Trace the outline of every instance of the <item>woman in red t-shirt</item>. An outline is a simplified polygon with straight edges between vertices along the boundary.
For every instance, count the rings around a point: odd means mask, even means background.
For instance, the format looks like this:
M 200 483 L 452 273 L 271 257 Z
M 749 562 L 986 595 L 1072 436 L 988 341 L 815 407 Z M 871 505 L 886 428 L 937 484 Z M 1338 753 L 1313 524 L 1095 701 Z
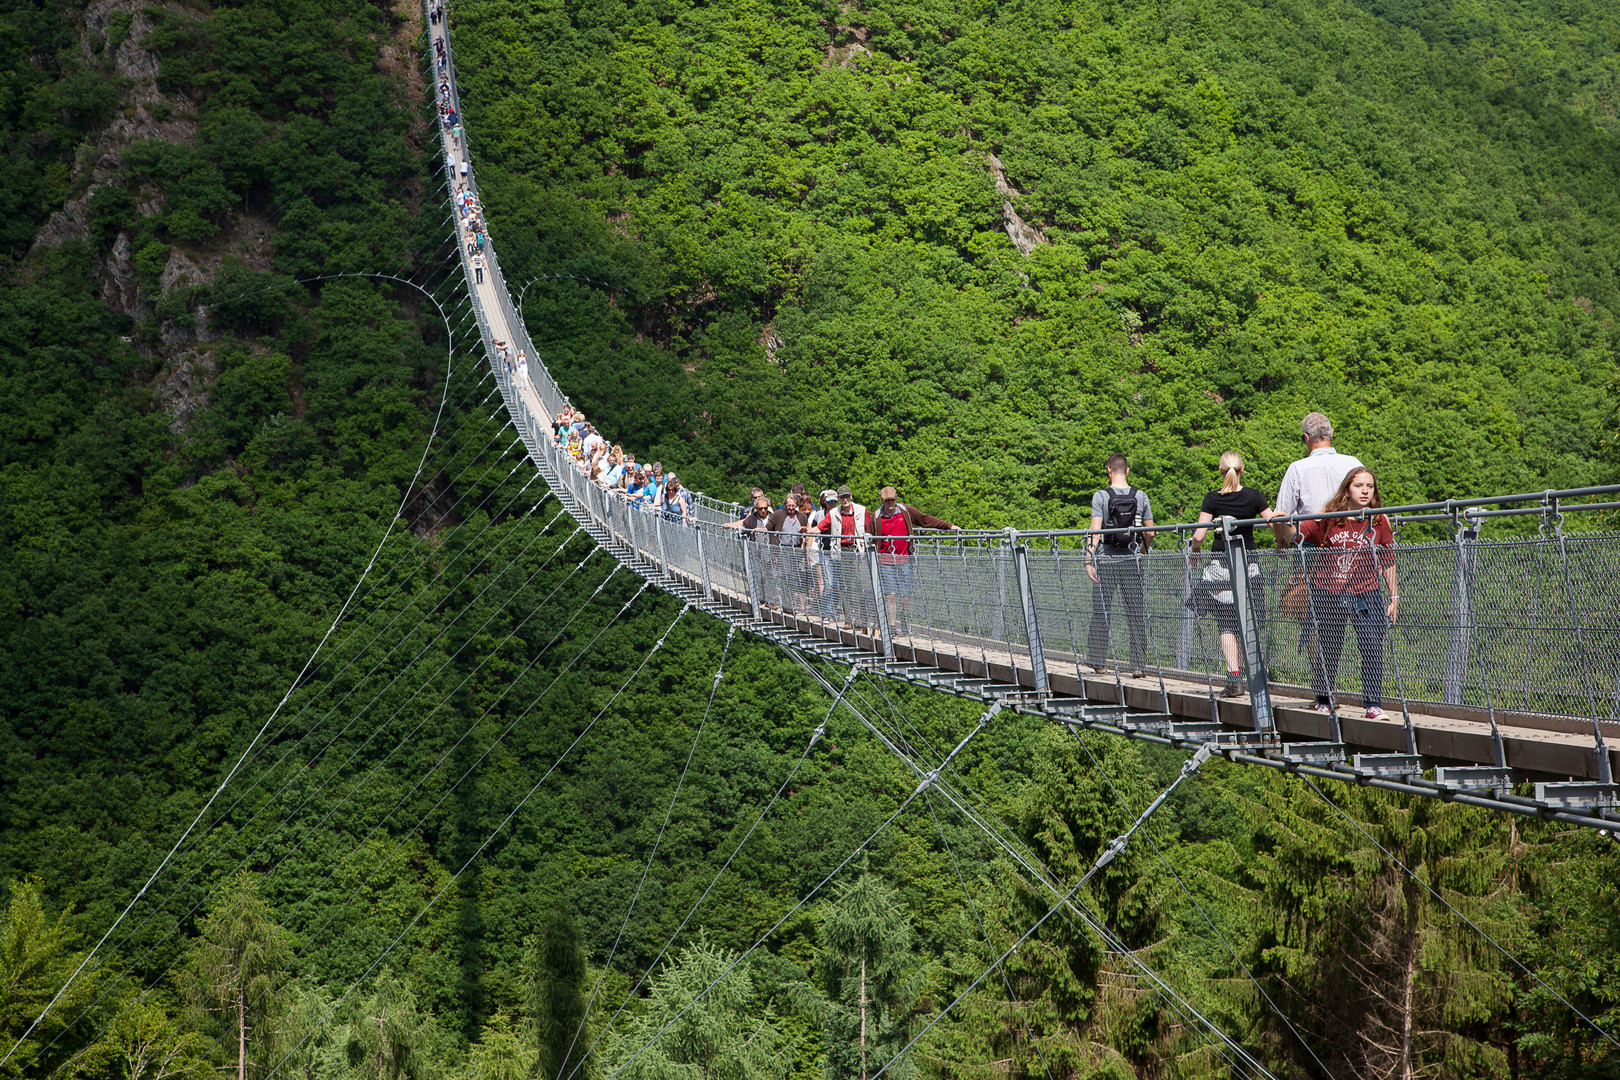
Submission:
M 1398 619 L 1399 598 L 1392 529 L 1386 515 L 1306 521 L 1298 529 L 1301 540 L 1320 549 L 1311 560 L 1311 611 L 1314 628 L 1313 684 L 1316 695 L 1316 711 L 1326 713 L 1332 710 L 1330 691 L 1336 679 L 1347 621 L 1355 633 L 1361 657 L 1363 699 L 1368 720 L 1382 718 L 1383 646 L 1386 628 Z M 1324 513 L 1377 509 L 1383 505 L 1374 475 L 1362 466 L 1347 473 L 1334 496 L 1323 508 Z M 1388 590 L 1387 601 L 1380 589 L 1380 578 Z

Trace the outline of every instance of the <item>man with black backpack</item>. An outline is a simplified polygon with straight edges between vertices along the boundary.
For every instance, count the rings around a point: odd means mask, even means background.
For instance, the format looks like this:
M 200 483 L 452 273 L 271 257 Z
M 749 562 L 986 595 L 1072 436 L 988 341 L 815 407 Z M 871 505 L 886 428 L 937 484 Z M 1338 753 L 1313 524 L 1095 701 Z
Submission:
M 1088 640 L 1088 659 L 1095 672 L 1106 672 L 1111 641 L 1109 610 L 1116 589 L 1122 596 L 1129 631 L 1131 677 L 1144 676 L 1147 650 L 1144 556 L 1153 541 L 1152 531 L 1140 532 L 1107 532 L 1091 536 L 1087 551 L 1087 573 L 1094 584 Z M 1105 461 L 1110 484 L 1092 497 L 1091 529 L 1095 532 L 1102 530 L 1123 530 L 1154 525 L 1148 494 L 1128 483 L 1128 461 L 1124 454 L 1115 452 Z

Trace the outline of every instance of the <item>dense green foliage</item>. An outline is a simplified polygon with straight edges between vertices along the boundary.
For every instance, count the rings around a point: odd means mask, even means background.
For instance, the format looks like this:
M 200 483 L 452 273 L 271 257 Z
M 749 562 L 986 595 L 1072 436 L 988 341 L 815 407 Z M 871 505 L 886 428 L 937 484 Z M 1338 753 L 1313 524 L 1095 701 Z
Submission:
M 137 137 L 96 175 L 97 133 L 129 107 L 113 60 L 134 22 L 52 3 L 0 3 L 8 190 L 19 207 L 0 232 L 0 882 L 0 1054 L 16 1040 L 200 812 L 203 820 L 44 1025 L 26 1038 L 0 1075 L 203 1076 L 244 1063 L 248 1077 L 518 1080 L 566 1059 L 588 1076 L 850 1077 L 894 1059 L 893 1077 L 1207 1076 L 1236 1072 L 1190 1011 L 1209 1017 L 1278 1075 L 1373 1075 L 1403 1063 L 1391 1033 L 1416 1025 L 1405 1062 L 1426 1075 L 1614 1076 L 1620 1056 L 1566 1006 L 1620 1027 L 1620 854 L 1612 840 L 1363 792 L 1327 790 L 1366 833 L 1297 782 L 1215 762 L 1182 788 L 1129 849 L 899 1060 L 891 1056 L 1049 909 L 1056 897 L 1014 850 L 1071 883 L 1177 772 L 1180 755 L 1066 733 L 1005 712 L 957 758 L 950 779 L 1000 834 L 994 844 L 937 789 L 908 803 L 917 780 L 792 664 L 641 587 L 571 527 L 492 415 L 491 384 L 415 291 L 355 277 L 291 287 L 316 271 L 437 274 L 442 226 L 404 9 L 362 0 L 275 0 L 147 10 L 171 138 Z M 756 481 L 900 480 L 914 499 L 968 524 L 1071 522 L 1104 451 L 1124 446 L 1169 516 L 1186 515 L 1221 449 L 1240 445 L 1274 484 L 1304 408 L 1326 407 L 1397 498 L 1576 483 L 1607 475 L 1616 296 L 1616 23 L 1594 6 L 1541 15 L 1505 5 L 1055 5 L 536 4 L 464 0 L 456 37 L 487 204 L 508 271 L 576 275 L 531 289 L 527 314 L 563 382 L 627 444 L 722 492 Z M 850 700 L 891 736 L 939 758 L 978 718 L 960 701 L 860 681 Z M 991 153 L 1048 242 L 1024 257 L 1007 240 Z M 49 214 L 88 194 L 86 238 L 28 249 Z M 125 248 L 148 305 L 132 314 L 108 307 L 108 268 Z M 190 412 L 170 406 L 182 362 L 213 372 Z M 212 284 L 163 283 L 178 254 L 211 270 Z M 220 338 L 190 341 L 201 300 Z M 1374 838 L 1456 910 L 1389 865 Z M 1523 961 L 1518 968 L 1455 914 L 1460 912 Z
M 1341 444 L 1380 470 L 1386 497 L 1410 500 L 1582 484 L 1614 474 L 1598 452 L 1613 423 L 1620 195 L 1616 21 L 1603 5 L 1374 5 L 1233 1 L 1200 5 L 1098 2 L 801 4 L 588 0 L 561 6 L 470 0 L 459 7 L 459 68 L 509 276 L 572 271 L 627 285 L 620 305 L 582 302 L 579 288 L 534 289 L 528 316 L 550 335 L 546 360 L 595 412 L 613 415 L 627 444 L 682 465 L 699 487 L 894 482 L 949 519 L 991 526 L 1075 523 L 1110 451 L 1125 449 L 1166 517 L 1194 514 L 1222 450 L 1247 452 L 1251 482 L 1272 490 L 1297 449 L 1299 416 L 1320 407 L 1338 422 Z M 991 164 L 1000 161 L 1018 214 L 1048 240 L 1025 258 L 1007 237 Z

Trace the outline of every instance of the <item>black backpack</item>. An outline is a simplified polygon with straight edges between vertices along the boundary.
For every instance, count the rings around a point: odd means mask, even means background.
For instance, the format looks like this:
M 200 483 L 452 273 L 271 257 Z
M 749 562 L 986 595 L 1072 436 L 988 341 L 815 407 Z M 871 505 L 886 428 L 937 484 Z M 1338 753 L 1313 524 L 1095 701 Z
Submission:
M 1121 494 L 1111 487 L 1105 489 L 1107 495 L 1106 512 L 1102 523 L 1104 529 L 1126 529 L 1137 525 L 1138 505 L 1136 488 L 1129 486 L 1127 492 Z M 1103 543 L 1111 547 L 1123 549 L 1127 548 L 1138 539 L 1135 534 L 1109 533 L 1103 536 Z

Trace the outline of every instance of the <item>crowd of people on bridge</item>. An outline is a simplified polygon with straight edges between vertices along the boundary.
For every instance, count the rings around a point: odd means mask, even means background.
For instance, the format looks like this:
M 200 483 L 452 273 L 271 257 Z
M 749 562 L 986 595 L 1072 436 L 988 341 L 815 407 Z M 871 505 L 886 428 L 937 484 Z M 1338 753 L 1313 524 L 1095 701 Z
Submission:
M 1305 456 L 1288 466 L 1274 507 L 1265 493 L 1244 483 L 1245 461 L 1235 450 L 1221 455 L 1220 486 L 1204 496 L 1187 555 L 1198 577 L 1187 604 L 1199 614 L 1214 616 L 1226 678 L 1221 696 L 1235 698 L 1245 694 L 1241 607 L 1255 614 L 1251 625 L 1263 627 L 1268 604 L 1254 534 L 1257 522 L 1270 525 L 1282 555 L 1299 543 L 1317 552 L 1286 586 L 1279 609 L 1301 625 L 1300 646 L 1311 658 L 1317 712 L 1329 712 L 1347 629 L 1354 633 L 1361 656 L 1363 701 L 1368 719 L 1382 718 L 1383 653 L 1386 631 L 1398 618 L 1400 602 L 1392 526 L 1386 516 L 1371 512 L 1384 506 L 1376 478 L 1357 458 L 1334 449 L 1332 422 L 1315 411 L 1301 421 Z M 914 583 L 914 538 L 924 530 L 959 531 L 959 526 L 900 501 L 893 485 L 881 488 L 875 510 L 858 501 L 848 485 L 812 492 L 795 482 L 779 501 L 754 487 L 746 513 L 722 524 L 762 547 L 753 560 L 756 588 L 764 606 L 809 613 L 858 629 L 869 629 L 875 612 L 857 603 L 866 550 L 874 548 L 887 623 L 895 633 L 907 634 Z M 1154 545 L 1155 525 L 1150 494 L 1131 484 L 1127 455 L 1115 453 L 1104 462 L 1108 483 L 1093 493 L 1084 567 L 1093 587 L 1086 656 L 1093 671 L 1108 674 L 1116 610 L 1126 623 L 1129 676 L 1146 675 L 1148 647 L 1147 554 Z M 551 435 L 574 468 L 633 507 L 682 526 L 694 521 L 694 497 L 659 460 L 646 464 L 601 434 L 582 412 L 567 406 L 553 421 Z M 509 372 L 527 381 L 527 359 L 496 343 Z M 1357 511 L 1357 516 L 1290 523 L 1290 516 Z M 1235 560 L 1230 540 L 1241 541 L 1245 557 Z M 1212 540 L 1212 556 L 1202 557 L 1204 540 Z

